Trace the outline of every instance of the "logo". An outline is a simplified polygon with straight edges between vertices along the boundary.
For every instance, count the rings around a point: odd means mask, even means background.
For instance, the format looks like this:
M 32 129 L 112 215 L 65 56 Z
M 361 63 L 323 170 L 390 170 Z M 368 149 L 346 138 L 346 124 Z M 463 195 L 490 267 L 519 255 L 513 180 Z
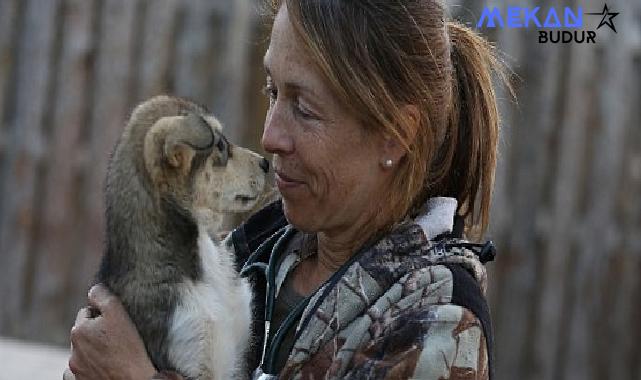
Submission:
M 538 7 L 529 7 L 509 6 L 503 11 L 497 7 L 484 7 L 476 28 L 533 28 L 538 29 L 538 43 L 583 43 L 594 44 L 597 40 L 597 31 L 605 26 L 617 34 L 614 19 L 620 12 L 611 12 L 606 3 L 603 10 L 599 12 L 584 12 L 582 6 L 572 7 L 552 7 L 545 9 Z M 597 24 L 595 16 L 601 16 L 600 21 L 596 29 L 588 29 L 588 24 Z M 587 18 L 591 22 L 586 22 Z
M 613 22 L 613 18 L 619 14 L 618 12 L 610 13 L 606 3 L 604 6 L 602 13 L 587 13 L 585 14 L 592 15 L 601 15 L 603 16 L 598 26 L 597 25 L 597 30 L 601 28 L 602 26 L 606 25 L 612 29 L 616 34 L 617 32 Z

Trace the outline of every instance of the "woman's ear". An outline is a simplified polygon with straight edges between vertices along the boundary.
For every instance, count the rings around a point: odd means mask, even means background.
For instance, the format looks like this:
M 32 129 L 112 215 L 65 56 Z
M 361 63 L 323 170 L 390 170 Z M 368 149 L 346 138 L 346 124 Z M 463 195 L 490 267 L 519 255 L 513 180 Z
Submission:
M 407 154 L 407 146 L 401 140 L 401 138 L 405 139 L 407 145 L 411 145 L 411 142 L 415 139 L 420 123 L 420 113 L 417 107 L 413 105 L 404 105 L 401 109 L 403 120 L 403 125 L 400 136 L 390 135 L 384 136 L 383 147 L 382 145 L 381 163 L 384 168 L 391 168 L 398 164 L 403 157 Z
M 388 136 L 384 138 L 382 153 L 380 159 L 381 163 L 384 168 L 391 168 L 398 164 L 402 158 L 407 154 L 406 150 L 400 141 L 394 136 Z
M 407 141 L 410 142 L 415 140 L 418 130 L 420 127 L 421 114 L 419 108 L 412 104 L 408 104 L 401 107 L 402 116 L 403 116 L 405 127 L 405 133 L 407 137 Z

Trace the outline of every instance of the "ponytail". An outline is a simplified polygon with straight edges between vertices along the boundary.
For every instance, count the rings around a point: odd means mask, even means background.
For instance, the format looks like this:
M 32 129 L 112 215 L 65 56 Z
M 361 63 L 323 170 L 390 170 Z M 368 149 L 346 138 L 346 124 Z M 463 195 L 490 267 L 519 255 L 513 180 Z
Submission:
M 450 39 L 450 53 L 452 65 L 452 100 L 448 127 L 450 144 L 444 144 L 448 151 L 449 173 L 444 179 L 443 193 L 456 197 L 459 203 L 458 214 L 465 218 L 468 233 L 479 238 L 487 231 L 497 156 L 499 129 L 499 113 L 492 79 L 494 74 L 498 74 L 499 79 L 509 86 L 504 64 L 497 58 L 494 47 L 485 39 L 467 27 L 457 22 L 446 22 L 446 29 Z

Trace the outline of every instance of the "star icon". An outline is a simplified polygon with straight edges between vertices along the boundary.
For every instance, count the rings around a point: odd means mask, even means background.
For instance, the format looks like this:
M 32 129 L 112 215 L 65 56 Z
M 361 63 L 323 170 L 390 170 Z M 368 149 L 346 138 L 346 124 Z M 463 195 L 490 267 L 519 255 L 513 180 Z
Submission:
M 603 16 L 597 28 L 597 30 L 604 25 L 606 25 L 612 29 L 616 34 L 617 32 L 613 22 L 613 18 L 617 16 L 620 12 L 609 12 L 609 10 L 607 4 L 604 4 L 604 7 L 601 13 L 587 13 L 585 14 L 592 15 L 601 15 Z

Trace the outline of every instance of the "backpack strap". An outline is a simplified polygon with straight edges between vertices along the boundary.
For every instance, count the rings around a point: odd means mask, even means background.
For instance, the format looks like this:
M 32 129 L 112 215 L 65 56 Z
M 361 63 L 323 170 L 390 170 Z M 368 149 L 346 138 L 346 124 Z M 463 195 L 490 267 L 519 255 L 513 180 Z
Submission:
M 457 264 L 443 264 L 451 271 L 453 279 L 452 303 L 470 310 L 480 321 L 486 340 L 488 359 L 489 379 L 492 380 L 494 377 L 494 339 L 489 307 L 485 298 L 477 282 L 471 273 L 461 265 Z

